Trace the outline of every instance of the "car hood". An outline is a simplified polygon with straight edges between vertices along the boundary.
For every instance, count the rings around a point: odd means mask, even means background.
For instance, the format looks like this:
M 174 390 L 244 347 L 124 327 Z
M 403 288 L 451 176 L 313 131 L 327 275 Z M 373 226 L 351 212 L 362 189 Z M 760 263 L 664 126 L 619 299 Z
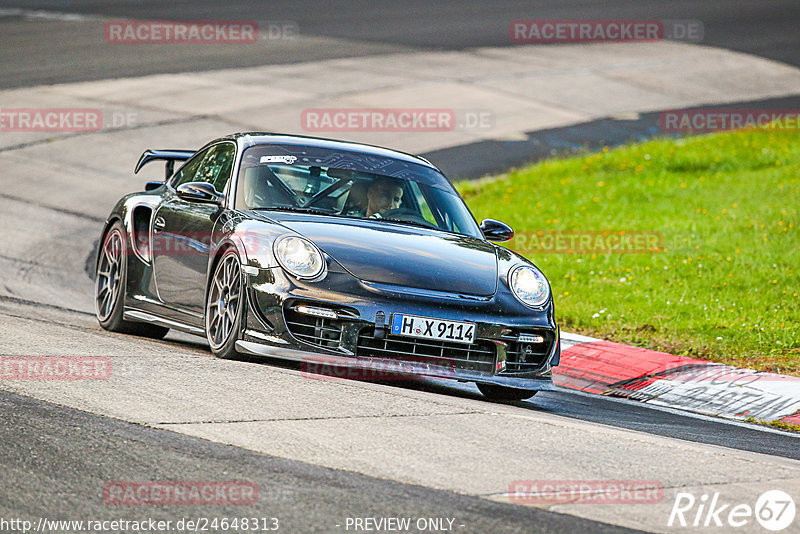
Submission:
M 363 281 L 477 296 L 491 296 L 497 291 L 498 265 L 494 246 L 477 238 L 385 222 L 338 219 L 333 223 L 329 217 L 317 217 L 294 214 L 282 214 L 270 217 L 311 240 L 352 274 Z

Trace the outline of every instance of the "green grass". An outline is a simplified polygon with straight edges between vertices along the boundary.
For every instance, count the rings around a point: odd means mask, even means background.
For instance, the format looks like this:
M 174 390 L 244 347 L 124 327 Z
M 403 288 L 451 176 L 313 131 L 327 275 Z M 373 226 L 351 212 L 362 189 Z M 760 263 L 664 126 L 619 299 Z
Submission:
M 800 375 L 800 152 L 800 135 L 792 133 L 732 132 L 713 135 L 654 141 L 577 157 L 550 160 L 477 182 L 460 182 L 457 186 L 477 218 L 496 218 L 510 224 L 519 236 L 505 245 L 520 250 L 539 232 L 658 232 L 663 238 L 662 248 L 644 253 L 526 253 L 551 280 L 559 322 L 564 330 L 677 354 L 761 370 Z
M 744 421 L 751 423 L 759 424 L 790 432 L 795 432 L 800 433 L 800 425 L 797 425 L 780 421 L 768 421 L 760 420 L 750 417 Z

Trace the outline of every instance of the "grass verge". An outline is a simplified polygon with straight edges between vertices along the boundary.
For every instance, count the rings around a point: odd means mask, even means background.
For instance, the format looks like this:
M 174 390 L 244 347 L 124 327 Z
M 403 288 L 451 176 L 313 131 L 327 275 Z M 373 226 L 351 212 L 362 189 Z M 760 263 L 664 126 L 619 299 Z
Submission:
M 549 160 L 496 177 L 456 185 L 477 218 L 501 219 L 516 229 L 516 238 L 504 245 L 531 258 L 550 279 L 555 299 L 557 316 L 563 329 L 628 344 L 765 371 L 800 375 L 800 238 L 800 135 L 795 133 L 752 131 L 653 141 L 577 157 Z
M 800 433 L 800 425 L 797 425 L 780 421 L 766 421 L 753 418 L 746 418 L 745 422 L 753 423 L 771 427 L 784 431 Z

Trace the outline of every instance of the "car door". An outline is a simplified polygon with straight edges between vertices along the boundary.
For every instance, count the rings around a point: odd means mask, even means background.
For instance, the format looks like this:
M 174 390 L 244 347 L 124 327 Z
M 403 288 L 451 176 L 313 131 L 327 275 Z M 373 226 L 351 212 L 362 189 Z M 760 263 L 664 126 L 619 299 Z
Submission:
M 165 304 L 194 318 L 193 324 L 203 318 L 204 296 L 210 245 L 213 229 L 222 210 L 218 205 L 181 199 L 175 189 L 182 184 L 190 182 L 209 182 L 220 192 L 224 192 L 230 178 L 235 152 L 235 143 L 223 142 L 203 150 L 188 161 L 170 181 L 167 196 L 157 210 L 152 222 L 154 274 L 159 297 Z

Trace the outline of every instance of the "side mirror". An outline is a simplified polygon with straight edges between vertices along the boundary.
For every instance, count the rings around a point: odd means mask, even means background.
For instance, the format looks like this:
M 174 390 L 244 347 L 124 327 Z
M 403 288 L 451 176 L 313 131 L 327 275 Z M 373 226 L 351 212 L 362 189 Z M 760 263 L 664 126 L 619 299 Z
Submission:
M 145 184 L 145 191 L 148 192 L 157 189 L 166 183 L 162 181 L 150 181 Z
M 514 237 L 514 232 L 511 227 L 499 221 L 491 219 L 485 219 L 480 223 L 480 228 L 485 238 L 489 241 L 498 242 L 502 242 L 510 240 Z
M 224 200 L 224 195 L 216 190 L 211 183 L 204 182 L 190 182 L 179 185 L 176 189 L 178 197 L 188 201 L 204 203 L 211 203 L 221 205 Z

